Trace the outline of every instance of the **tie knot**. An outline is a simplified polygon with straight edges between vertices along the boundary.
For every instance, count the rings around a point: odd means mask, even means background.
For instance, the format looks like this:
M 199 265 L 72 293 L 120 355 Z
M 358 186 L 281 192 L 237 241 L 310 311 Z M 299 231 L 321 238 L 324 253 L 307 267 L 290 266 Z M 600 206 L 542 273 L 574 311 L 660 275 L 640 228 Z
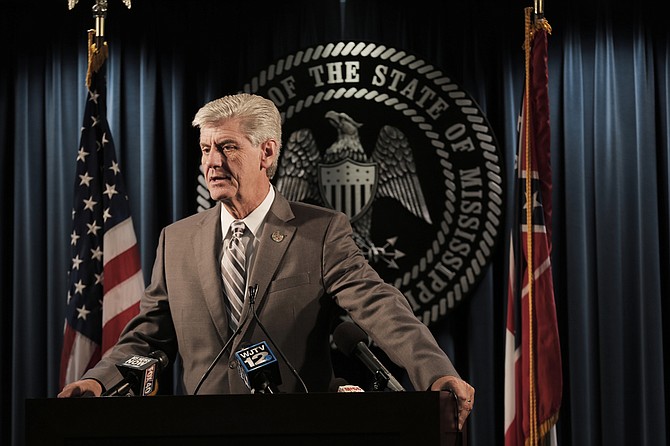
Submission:
M 242 237 L 246 228 L 246 226 L 244 222 L 240 220 L 236 220 L 232 222 L 231 227 L 231 231 L 232 235 L 234 238 L 238 238 Z

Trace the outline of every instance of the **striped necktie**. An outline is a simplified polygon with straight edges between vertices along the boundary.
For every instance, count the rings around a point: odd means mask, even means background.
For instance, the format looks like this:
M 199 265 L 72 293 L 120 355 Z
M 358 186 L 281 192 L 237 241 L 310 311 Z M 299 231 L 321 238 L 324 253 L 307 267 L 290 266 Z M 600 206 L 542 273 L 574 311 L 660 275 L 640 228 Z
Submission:
M 232 236 L 224 250 L 222 258 L 222 275 L 226 294 L 228 299 L 231 330 L 236 330 L 239 324 L 244 303 L 246 276 L 246 269 L 245 240 L 242 238 L 247 226 L 240 220 L 234 220 L 230 228 Z

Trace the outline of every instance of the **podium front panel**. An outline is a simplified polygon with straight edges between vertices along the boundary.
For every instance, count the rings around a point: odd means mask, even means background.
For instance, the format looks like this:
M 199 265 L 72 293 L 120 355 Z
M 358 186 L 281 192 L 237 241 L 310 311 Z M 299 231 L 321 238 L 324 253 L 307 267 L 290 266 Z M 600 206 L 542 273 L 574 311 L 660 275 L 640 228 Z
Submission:
M 26 401 L 26 446 L 58 445 L 77 446 L 90 445 L 103 446 L 140 444 L 181 445 L 220 445 L 234 440 L 236 445 L 267 446 L 273 443 L 299 446 L 306 445 L 386 446 L 419 444 L 440 446 L 463 445 L 464 434 L 456 430 L 455 401 L 449 392 L 365 392 L 361 393 L 332 393 L 174 396 L 30 399 Z

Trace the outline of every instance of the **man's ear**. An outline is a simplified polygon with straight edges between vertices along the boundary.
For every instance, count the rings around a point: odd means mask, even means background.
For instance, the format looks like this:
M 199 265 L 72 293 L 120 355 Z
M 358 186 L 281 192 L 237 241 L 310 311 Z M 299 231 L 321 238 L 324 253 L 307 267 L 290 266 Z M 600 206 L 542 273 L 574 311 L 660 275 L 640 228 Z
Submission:
M 275 161 L 278 155 L 278 143 L 273 139 L 269 139 L 262 144 L 261 151 L 261 166 L 266 169 L 270 168 L 270 167 Z

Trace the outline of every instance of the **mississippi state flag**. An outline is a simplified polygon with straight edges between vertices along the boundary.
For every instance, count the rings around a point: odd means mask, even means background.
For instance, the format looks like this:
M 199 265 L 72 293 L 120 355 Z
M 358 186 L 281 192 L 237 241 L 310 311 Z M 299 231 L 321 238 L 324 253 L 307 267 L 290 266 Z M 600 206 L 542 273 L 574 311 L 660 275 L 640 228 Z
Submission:
M 547 54 L 547 34 L 552 30 L 543 18 L 532 14 L 530 7 L 526 12 L 526 77 L 519 129 L 519 151 L 517 156 L 515 191 L 516 203 L 515 224 L 510 235 L 509 277 L 505 361 L 505 446 L 548 444 L 550 432 L 557 422 L 561 403 L 562 389 L 561 358 L 554 297 L 551 263 L 551 227 L 552 199 Z
M 137 243 L 124 184 L 106 117 L 106 81 L 104 71 L 107 52 L 106 44 L 96 52 L 89 32 L 89 74 L 87 78 L 88 90 L 79 148 L 77 152 L 70 242 L 72 255 L 70 269 L 60 373 L 60 387 L 80 378 L 84 372 L 97 363 L 109 348 L 115 344 L 128 321 L 139 312 L 139 300 L 145 287 Z

